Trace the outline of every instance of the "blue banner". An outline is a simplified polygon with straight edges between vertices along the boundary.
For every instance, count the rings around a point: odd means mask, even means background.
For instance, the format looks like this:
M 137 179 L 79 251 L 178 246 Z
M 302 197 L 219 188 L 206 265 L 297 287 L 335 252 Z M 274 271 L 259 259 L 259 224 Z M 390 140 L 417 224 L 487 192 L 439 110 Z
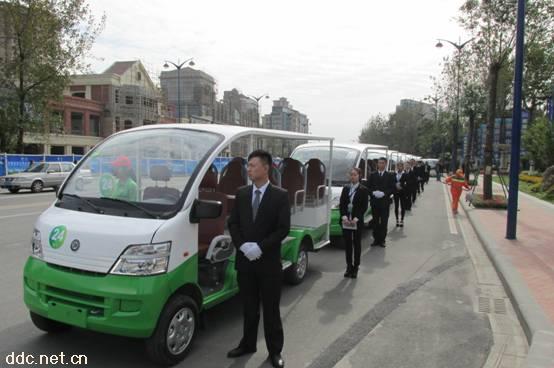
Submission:
M 0 157 L 2 162 L 0 164 L 0 176 L 21 172 L 27 170 L 32 165 L 42 162 L 76 162 L 82 158 L 82 155 L 44 155 L 20 154 L 22 155 L 14 154 L 5 154 Z

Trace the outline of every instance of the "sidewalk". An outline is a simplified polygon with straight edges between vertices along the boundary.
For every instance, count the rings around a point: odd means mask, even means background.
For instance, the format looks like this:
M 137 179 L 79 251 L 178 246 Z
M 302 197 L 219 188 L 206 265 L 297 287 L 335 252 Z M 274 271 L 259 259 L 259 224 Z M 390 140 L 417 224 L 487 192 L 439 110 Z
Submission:
M 465 201 L 463 205 L 471 222 L 503 281 L 517 310 L 523 327 L 530 345 L 527 367 L 554 367 L 554 206 L 548 203 L 542 203 L 538 200 L 520 193 L 518 201 L 519 208 L 518 215 L 517 240 L 505 239 L 507 210 L 470 209 Z M 500 185 L 493 185 L 493 193 L 503 194 Z M 481 182 L 475 192 L 482 194 Z

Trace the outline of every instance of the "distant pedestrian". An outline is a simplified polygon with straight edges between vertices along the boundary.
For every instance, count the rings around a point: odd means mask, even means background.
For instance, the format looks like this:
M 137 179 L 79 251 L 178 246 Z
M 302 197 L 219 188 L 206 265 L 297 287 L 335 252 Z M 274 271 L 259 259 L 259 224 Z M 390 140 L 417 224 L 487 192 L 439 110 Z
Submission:
M 424 166 L 425 170 L 425 184 L 428 184 L 429 181 L 431 168 L 428 162 L 425 162 Z
M 410 201 L 408 190 L 408 176 L 404 169 L 404 165 L 402 161 L 397 164 L 397 169 L 395 175 L 395 184 L 394 203 L 395 207 L 396 227 L 404 227 L 404 219 L 406 210 L 408 207 L 408 201 Z M 399 206 L 400 208 L 400 214 L 399 211 Z
M 442 160 L 439 160 L 439 161 L 436 165 L 435 169 L 436 173 L 436 180 L 439 181 L 441 180 L 443 169 L 443 165 Z
M 369 200 L 369 193 L 367 188 L 360 183 L 361 171 L 359 168 L 352 168 L 350 172 L 350 183 L 344 186 L 341 194 L 339 206 L 341 218 L 341 224 L 345 246 L 345 252 L 347 268 L 344 277 L 357 278 L 358 269 L 360 264 L 361 252 L 361 241 L 364 224 L 364 216 L 368 208 Z
M 31 169 L 34 165 L 34 160 L 31 159 L 29 162 L 29 164 L 27 168 L 27 171 Z
M 462 169 L 458 169 L 454 175 L 448 177 L 445 182 L 446 184 L 451 186 L 452 202 L 451 206 L 453 214 L 458 214 L 458 205 L 461 194 L 464 189 L 469 190 L 470 188 L 465 178 L 464 173 Z
M 408 184 L 407 191 L 407 195 L 409 200 L 408 202 L 407 211 L 411 211 L 412 206 L 415 202 L 417 197 L 417 188 L 418 184 L 417 180 L 417 176 L 414 169 L 416 168 L 412 165 L 416 162 L 413 160 L 409 163 L 405 163 L 405 171 L 407 175 L 407 180 Z

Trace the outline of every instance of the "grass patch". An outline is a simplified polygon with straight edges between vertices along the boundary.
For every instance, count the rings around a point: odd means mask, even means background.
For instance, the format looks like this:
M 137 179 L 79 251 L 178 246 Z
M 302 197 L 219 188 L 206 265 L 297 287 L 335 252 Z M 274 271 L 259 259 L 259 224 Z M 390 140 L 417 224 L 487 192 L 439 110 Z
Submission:
M 548 202 L 554 204 L 554 193 L 547 193 L 540 190 L 540 183 L 534 183 L 527 181 L 519 180 L 519 191 L 526 193 L 540 199 Z M 501 183 L 499 177 L 496 175 L 493 176 L 493 181 L 500 184 Z M 509 185 L 509 176 L 503 176 L 504 182 L 507 185 Z

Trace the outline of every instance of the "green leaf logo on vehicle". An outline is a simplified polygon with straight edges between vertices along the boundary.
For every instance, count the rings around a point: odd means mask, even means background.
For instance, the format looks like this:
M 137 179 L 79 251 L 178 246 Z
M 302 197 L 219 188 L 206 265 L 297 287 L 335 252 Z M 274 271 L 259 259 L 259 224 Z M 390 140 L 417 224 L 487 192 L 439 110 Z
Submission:
M 57 249 L 61 247 L 64 243 L 67 235 L 67 231 L 66 226 L 62 225 L 55 227 L 51 232 L 49 236 L 49 243 L 52 248 Z

